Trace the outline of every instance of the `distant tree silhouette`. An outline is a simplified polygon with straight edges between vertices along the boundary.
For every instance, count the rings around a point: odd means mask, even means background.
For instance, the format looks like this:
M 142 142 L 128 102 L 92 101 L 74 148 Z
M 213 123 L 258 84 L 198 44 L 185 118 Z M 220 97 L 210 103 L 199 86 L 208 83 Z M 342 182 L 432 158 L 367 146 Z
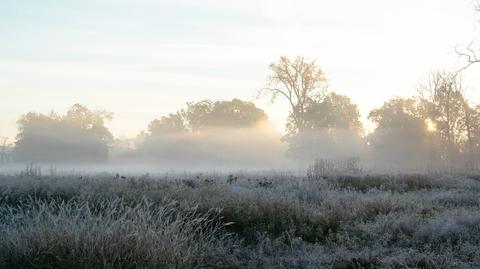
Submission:
M 442 158 L 451 161 L 458 157 L 460 150 L 460 146 L 465 138 L 466 102 L 463 93 L 462 83 L 456 73 L 444 71 L 438 71 L 430 74 L 427 82 L 419 87 L 419 92 L 424 104 L 425 116 L 432 120 L 436 126 L 437 132 L 442 142 Z
M 382 107 L 371 111 L 368 118 L 378 125 L 375 130 L 368 138 L 373 159 L 389 161 L 408 161 L 417 162 L 422 160 L 441 161 L 451 166 L 466 163 L 473 166 L 473 161 L 480 156 L 480 107 L 470 105 L 469 101 L 464 97 L 462 82 L 456 72 L 438 71 L 430 74 L 426 83 L 421 84 L 418 88 L 419 96 L 409 99 L 395 98 L 384 103 Z
M 287 124 L 287 134 L 284 139 L 289 143 L 289 155 L 301 159 L 310 159 L 322 157 L 330 157 L 343 158 L 361 155 L 364 148 L 363 138 L 362 140 L 363 129 L 360 120 L 360 115 L 357 107 L 348 97 L 331 92 L 322 97 L 311 98 L 305 106 L 304 119 L 304 126 L 302 131 L 296 131 L 295 123 L 290 117 Z
M 159 119 L 156 119 L 151 122 L 148 127 L 148 131 L 152 134 L 178 133 L 187 131 L 187 128 L 185 124 L 184 119 L 181 114 L 182 113 L 176 112 L 178 113 L 171 113 L 167 116 L 164 116 Z
M 321 98 L 325 95 L 327 87 L 324 73 L 315 61 L 308 61 L 303 57 L 299 56 L 292 60 L 282 55 L 278 62 L 270 64 L 271 73 L 267 87 L 260 91 L 260 95 L 269 94 L 273 102 L 278 96 L 288 101 L 290 108 L 289 118 L 291 131 L 295 130 L 301 132 L 306 126 L 306 110 L 309 103 L 312 99 Z
M 465 138 L 463 143 L 462 148 L 467 160 L 473 168 L 474 160 L 480 160 L 480 106 L 471 107 L 468 103 L 469 102 L 465 100 L 463 108 L 463 115 L 462 128 L 465 132 Z M 479 166 L 475 168 L 480 168 Z
M 305 128 L 310 130 L 328 128 L 337 128 L 350 129 L 358 132 L 362 132 L 362 125 L 360 121 L 360 116 L 357 105 L 353 104 L 347 96 L 338 94 L 334 92 L 331 92 L 324 97 L 318 100 L 311 100 L 307 103 L 305 117 Z
M 192 102 L 187 104 L 187 108 L 181 111 L 181 113 L 186 121 L 186 124 L 191 130 L 196 131 L 206 128 L 217 127 L 249 127 L 253 126 L 259 122 L 267 120 L 267 116 L 264 111 L 256 107 L 253 103 L 243 101 L 238 99 L 234 99 L 230 101 L 218 101 L 214 102 L 210 100 L 204 100 L 196 103 Z
M 207 100 L 187 103 L 187 107 L 176 112 L 152 121 L 149 126 L 148 131 L 142 135 L 142 142 L 139 146 L 139 152 L 151 158 L 172 163 L 192 163 L 201 164 L 212 163 L 240 162 L 260 160 L 265 161 L 269 159 L 276 160 L 278 156 L 271 156 L 272 152 L 279 155 L 280 135 L 268 123 L 268 118 L 265 112 L 252 103 L 236 99 L 229 101 L 217 101 Z M 254 155 L 252 151 L 258 151 Z
M 40 161 L 57 162 L 80 161 L 84 162 L 103 161 L 107 160 L 108 156 L 108 146 L 113 138 L 111 134 L 104 124 L 106 120 L 110 120 L 113 114 L 103 111 L 94 111 L 76 103 L 75 105 L 70 108 L 66 114 L 62 116 L 52 112 L 47 115 L 39 113 L 28 113 L 22 116 L 18 122 L 19 130 L 16 140 L 14 151 L 15 158 L 20 161 Z
M 191 102 L 187 103 L 187 107 L 175 113 L 171 113 L 167 116 L 152 121 L 149 126 L 149 132 L 153 135 L 159 135 L 171 133 L 180 133 L 188 131 L 200 131 L 206 128 L 232 128 L 251 127 L 260 122 L 265 121 L 269 118 L 263 110 L 256 107 L 255 104 L 237 99 L 229 101 L 220 101 L 204 100 L 197 102 Z
M 436 160 L 438 154 L 436 150 L 438 143 L 438 135 L 433 131 L 434 125 L 427 129 L 428 121 L 424 114 L 422 105 L 420 100 L 412 98 L 407 99 L 399 98 L 394 98 L 384 103 L 381 108 L 375 109 L 370 112 L 368 118 L 377 125 L 373 133 L 369 135 L 368 139 L 370 146 L 371 156 L 374 160 L 384 162 L 406 163 L 407 162 L 414 163 L 419 161 L 432 160 Z

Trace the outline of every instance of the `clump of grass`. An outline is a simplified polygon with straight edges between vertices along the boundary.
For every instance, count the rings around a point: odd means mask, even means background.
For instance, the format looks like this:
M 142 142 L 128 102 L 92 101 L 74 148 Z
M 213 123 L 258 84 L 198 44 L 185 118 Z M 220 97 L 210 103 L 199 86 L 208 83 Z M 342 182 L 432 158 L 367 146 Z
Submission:
M 336 187 L 361 191 L 365 192 L 372 189 L 378 189 L 394 191 L 414 191 L 424 189 L 440 188 L 440 183 L 434 180 L 431 176 L 418 174 L 407 174 L 403 175 L 357 175 L 359 176 L 351 175 L 332 176 L 323 178 L 329 183 Z
M 88 202 L 80 201 L 58 202 L 54 200 L 47 202 L 33 199 L 29 202 L 23 202 L 15 207 L 6 206 L 0 207 L 0 267 L 5 268 L 193 268 L 210 264 L 215 266 L 215 259 L 219 258 L 234 244 L 223 231 L 219 210 L 211 210 L 206 213 L 199 213 L 196 207 L 180 210 L 175 203 L 168 203 L 162 206 L 156 206 L 146 199 L 135 205 L 129 205 L 120 198 L 99 201 L 93 208 Z

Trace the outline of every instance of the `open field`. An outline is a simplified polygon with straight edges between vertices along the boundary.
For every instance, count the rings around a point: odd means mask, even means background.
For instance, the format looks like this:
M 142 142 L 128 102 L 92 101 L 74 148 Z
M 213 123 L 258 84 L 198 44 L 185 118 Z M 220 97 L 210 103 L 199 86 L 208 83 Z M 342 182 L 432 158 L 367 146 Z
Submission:
M 44 177 L 0 175 L 0 268 L 344 268 L 480 268 L 480 181 L 478 176 L 376 175 L 352 176 L 330 176 L 325 178 L 309 179 L 285 173 L 250 173 L 223 174 L 218 173 L 127 176 L 108 174 Z

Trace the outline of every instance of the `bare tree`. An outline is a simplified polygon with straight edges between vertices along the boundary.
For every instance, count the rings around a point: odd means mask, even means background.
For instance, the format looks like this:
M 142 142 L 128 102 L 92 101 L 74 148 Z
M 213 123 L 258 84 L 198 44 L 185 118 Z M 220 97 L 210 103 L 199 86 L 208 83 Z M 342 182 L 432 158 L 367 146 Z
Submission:
M 480 48 L 479 46 L 475 46 L 475 42 L 471 41 L 465 48 L 461 49 L 459 49 L 459 45 L 455 47 L 455 51 L 460 58 L 461 59 L 465 59 L 466 63 L 463 67 L 458 70 L 457 73 L 459 73 L 468 68 L 472 65 L 480 62 Z M 480 0 L 475 0 L 474 2 L 474 6 L 476 13 L 477 11 L 480 15 Z
M 292 60 L 282 55 L 278 62 L 270 64 L 271 74 L 266 88 L 260 90 L 259 94 L 270 94 L 272 102 L 279 96 L 287 100 L 290 106 L 290 113 L 289 117 L 298 132 L 303 130 L 306 124 L 305 119 L 306 108 L 309 100 L 324 96 L 327 88 L 326 79 L 322 70 L 316 65 L 315 61 L 308 61 L 303 57 L 299 56 Z

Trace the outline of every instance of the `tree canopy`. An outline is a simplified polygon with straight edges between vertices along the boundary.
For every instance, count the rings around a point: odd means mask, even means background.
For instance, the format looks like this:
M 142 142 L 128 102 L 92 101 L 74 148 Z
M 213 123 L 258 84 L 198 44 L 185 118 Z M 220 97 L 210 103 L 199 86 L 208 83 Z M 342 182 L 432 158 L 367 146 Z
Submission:
M 325 94 L 327 89 L 326 78 L 321 68 L 317 65 L 315 61 L 308 61 L 303 57 L 299 56 L 292 60 L 283 56 L 275 63 L 270 64 L 271 73 L 269 79 L 267 87 L 260 91 L 261 94 L 270 94 L 272 102 L 278 97 L 287 100 L 290 107 L 289 121 L 292 130 L 299 131 L 306 127 L 306 121 L 305 117 L 307 112 L 306 110 L 309 103 L 314 99 L 322 98 Z
M 151 121 L 147 130 L 137 137 L 136 149 L 127 150 L 130 155 L 147 153 L 164 159 L 191 160 L 206 159 L 220 161 L 238 156 L 260 151 L 266 155 L 265 159 L 272 158 L 271 154 L 288 155 L 297 159 L 310 161 L 316 158 L 345 158 L 365 156 L 374 161 L 405 162 L 419 163 L 426 160 L 440 163 L 445 166 L 465 163 L 472 164 L 480 157 L 480 105 L 474 105 L 465 97 L 463 83 L 458 72 L 439 71 L 431 73 L 425 82 L 418 87 L 418 95 L 407 98 L 391 98 L 380 107 L 370 111 L 367 118 L 377 126 L 369 135 L 365 136 L 357 105 L 347 96 L 328 90 L 325 74 L 317 64 L 302 57 L 291 59 L 282 56 L 278 61 L 271 64 L 267 87 L 261 91 L 273 99 L 283 98 L 290 107 L 284 137 L 269 123 L 267 114 L 253 103 L 237 99 L 216 101 L 208 99 L 187 103 L 184 108 Z M 30 112 L 18 119 L 18 131 L 14 151 L 15 159 L 25 161 L 106 161 L 113 138 L 105 123 L 112 118 L 112 114 L 102 110 L 93 110 L 76 103 L 63 116 L 53 112 L 46 114 Z M 126 149 L 134 142 L 122 143 Z
M 377 125 L 375 130 L 368 138 L 373 159 L 378 161 L 389 162 L 408 162 L 412 163 L 421 160 L 429 160 L 437 154 L 432 152 L 434 151 L 437 143 L 436 137 L 432 130 L 426 128 L 428 122 L 422 110 L 422 106 L 418 100 L 413 98 L 403 99 L 405 98 L 394 98 L 385 102 L 381 108 L 375 109 L 370 112 L 368 118 Z
M 442 158 L 446 160 L 453 161 L 458 158 L 467 139 L 472 139 L 472 127 L 479 126 L 475 119 L 475 109 L 472 109 L 464 95 L 462 82 L 457 73 L 442 71 L 438 71 L 429 75 L 427 82 L 419 87 L 420 97 L 424 104 L 424 118 L 427 118 L 433 122 L 435 126 L 435 132 L 441 138 Z
M 334 92 L 331 92 L 324 97 L 318 100 L 311 100 L 307 103 L 305 111 L 305 129 L 310 130 L 322 129 L 327 128 L 327 129 L 338 128 L 354 130 L 361 132 L 362 128 L 362 125 L 360 121 L 360 116 L 357 105 L 353 104 L 347 96 L 338 94 Z
M 19 132 L 16 138 L 14 154 L 17 160 L 28 161 L 62 162 L 69 161 L 84 161 L 82 162 L 105 161 L 108 157 L 108 147 L 113 138 L 108 128 L 104 125 L 106 121 L 112 119 L 112 114 L 104 111 L 99 111 L 91 110 L 86 107 L 79 104 L 76 104 L 69 109 L 65 115 L 59 115 L 53 112 L 47 114 L 35 113 L 31 112 L 24 115 L 18 120 L 18 124 Z
M 149 124 L 149 132 L 154 135 L 192 131 L 200 131 L 207 128 L 234 128 L 251 127 L 260 122 L 267 121 L 268 117 L 264 111 L 256 107 L 252 102 L 248 102 L 237 99 L 229 101 L 220 101 L 204 100 L 197 102 L 189 102 L 185 108 L 153 121 Z
M 357 106 L 346 96 L 327 91 L 327 80 L 324 73 L 315 61 L 309 61 L 300 56 L 293 59 L 282 56 L 279 61 L 270 65 L 271 73 L 268 80 L 266 88 L 262 89 L 259 93 L 269 94 L 274 102 L 279 96 L 288 102 L 290 109 L 286 124 L 287 134 L 283 139 L 289 143 L 289 155 L 296 158 L 309 159 L 324 156 L 328 153 L 344 152 L 340 155 L 348 154 L 346 145 L 359 149 L 362 143 L 360 142 L 363 131 Z M 346 140 L 353 143 L 340 143 L 340 140 Z M 357 149 L 353 154 L 359 154 Z
M 400 98 L 395 98 L 388 101 L 380 108 L 372 110 L 368 118 L 378 126 L 368 138 L 373 158 L 387 160 L 403 161 L 408 160 L 414 162 L 420 160 L 428 161 L 452 165 L 456 163 L 470 163 L 479 156 L 480 111 L 478 106 L 472 106 L 464 95 L 462 82 L 457 73 L 444 71 L 438 71 L 430 74 L 426 83 L 421 84 L 418 89 L 419 95 L 408 99 Z
M 143 141 L 139 146 L 139 152 L 150 160 L 172 163 L 192 164 L 197 165 L 243 164 L 256 165 L 264 163 L 274 162 L 282 158 L 283 149 L 278 132 L 269 124 L 266 113 L 251 102 L 234 99 L 230 101 L 219 101 L 205 100 L 197 102 L 188 102 L 185 108 L 156 120 L 150 123 L 148 131 L 144 136 Z
M 348 97 L 332 92 L 315 99 L 310 99 L 305 108 L 304 119 L 304 128 L 300 131 L 296 131 L 295 122 L 289 119 L 287 126 L 287 134 L 284 139 L 289 143 L 289 155 L 298 159 L 311 159 L 323 157 L 350 157 L 360 155 L 363 150 L 363 141 L 362 137 L 363 131 L 362 125 L 360 121 L 360 115 L 357 107 Z
M 268 118 L 266 114 L 263 110 L 256 107 L 252 102 L 248 102 L 237 99 L 234 99 L 230 101 L 216 101 L 206 100 L 195 103 L 193 102 L 187 104 L 187 108 L 181 111 L 181 113 L 186 121 L 186 125 L 193 131 L 200 130 L 204 128 L 219 127 L 223 128 L 228 127 L 236 128 L 243 127 L 249 127 L 253 126 L 259 122 L 266 121 Z

